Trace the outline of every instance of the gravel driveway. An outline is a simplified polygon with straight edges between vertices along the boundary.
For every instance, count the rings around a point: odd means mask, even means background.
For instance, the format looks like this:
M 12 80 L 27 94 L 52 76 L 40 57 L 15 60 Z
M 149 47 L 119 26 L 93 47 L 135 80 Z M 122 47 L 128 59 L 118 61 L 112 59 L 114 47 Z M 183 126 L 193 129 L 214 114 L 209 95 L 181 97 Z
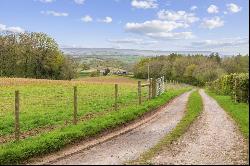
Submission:
M 48 164 L 73 164 L 77 165 L 82 164 L 87 165 L 102 164 L 100 165 L 117 164 L 122 164 L 127 161 L 136 159 L 141 154 L 153 146 L 170 131 L 174 128 L 184 115 L 186 105 L 190 91 L 180 96 L 175 99 L 164 108 L 157 117 L 148 122 L 141 126 L 125 134 L 119 136 L 106 142 L 102 143 L 91 148 L 69 156 Z
M 167 147 L 157 156 L 152 159 L 150 163 L 157 164 L 214 164 L 248 164 L 248 143 L 246 142 L 236 126 L 233 121 L 217 103 L 217 102 L 206 94 L 202 89 L 200 93 L 203 99 L 204 105 L 204 110 L 200 117 L 180 139 L 168 147 Z

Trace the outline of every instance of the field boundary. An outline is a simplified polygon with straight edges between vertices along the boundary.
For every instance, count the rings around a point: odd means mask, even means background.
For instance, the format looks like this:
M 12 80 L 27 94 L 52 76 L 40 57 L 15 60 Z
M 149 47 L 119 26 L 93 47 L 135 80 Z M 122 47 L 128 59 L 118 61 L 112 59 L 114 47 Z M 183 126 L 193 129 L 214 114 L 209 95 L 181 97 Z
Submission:
M 11 140 L 11 135 L 13 134 L 14 136 L 14 141 L 18 142 L 19 140 L 27 138 L 25 137 L 20 138 L 22 137 L 20 136 L 26 135 L 21 132 L 21 126 L 20 113 L 24 110 L 20 111 L 20 101 L 26 97 L 20 95 L 20 91 L 17 89 L 14 94 L 15 98 L 14 103 L 15 107 L 14 108 L 14 121 L 13 132 L 15 133 L 10 133 L 9 135 L 4 135 L 2 138 L 0 135 L 0 143 L 7 143 L 13 140 Z M 165 92 L 165 88 L 162 88 L 165 86 L 164 81 L 164 76 L 156 79 L 151 78 L 149 82 L 150 83 L 144 84 L 143 85 L 141 81 L 138 81 L 137 97 L 134 99 L 138 98 L 138 105 L 142 105 L 144 101 L 142 100 L 143 96 L 142 91 L 143 86 L 148 88 L 148 98 L 146 99 L 150 100 L 160 95 Z M 71 100 L 73 104 L 72 109 L 73 107 L 72 115 L 72 119 L 65 120 L 68 121 L 72 121 L 71 123 L 76 126 L 78 122 L 81 117 L 77 115 L 79 111 L 78 106 L 79 104 L 78 97 L 79 99 L 78 88 L 76 84 L 74 87 L 73 85 L 73 95 L 72 100 Z M 115 83 L 114 89 L 114 93 L 111 95 L 114 96 L 113 106 L 111 106 L 112 109 L 113 107 L 115 111 L 120 111 L 118 110 L 119 106 L 119 101 L 118 103 L 119 94 L 122 95 L 119 91 L 119 85 Z M 30 131 L 34 130 L 39 131 L 37 130 L 32 128 Z M 57 94 L 55 93 L 54 95 L 58 95 L 58 92 Z M 45 126 L 41 126 L 42 129 Z M 52 128 L 55 129 L 54 125 Z M 67 121 L 66 124 L 68 123 Z M 26 132 L 28 131 L 23 131 Z M 4 139 L 7 138 L 9 139 Z
M 67 146 L 61 150 L 52 154 L 49 154 L 45 156 L 38 158 L 39 157 L 32 158 L 26 161 L 25 164 L 38 165 L 46 164 L 50 164 L 66 157 L 68 157 L 86 149 L 93 147 L 97 145 L 108 141 L 119 136 L 127 133 L 136 128 L 140 127 L 140 126 L 153 120 L 158 117 L 158 116 L 164 109 L 166 107 L 171 103 L 177 98 L 189 92 L 185 92 L 173 98 L 167 102 L 163 105 L 155 109 L 151 110 L 147 112 L 137 119 L 122 125 L 113 129 L 111 129 L 102 133 L 97 136 L 90 139 L 81 141 L 74 145 L 71 145 L 73 144 Z

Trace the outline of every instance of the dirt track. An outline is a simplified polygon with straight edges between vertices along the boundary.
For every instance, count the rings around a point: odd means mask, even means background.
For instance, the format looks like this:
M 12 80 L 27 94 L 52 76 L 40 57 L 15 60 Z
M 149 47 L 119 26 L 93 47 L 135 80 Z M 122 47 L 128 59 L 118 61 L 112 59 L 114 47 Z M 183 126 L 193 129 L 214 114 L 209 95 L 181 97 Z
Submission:
M 74 154 L 66 156 L 55 161 L 50 162 L 46 164 L 84 164 L 88 165 L 101 164 L 122 164 L 126 161 L 136 159 L 142 153 L 146 151 L 153 146 L 172 129 L 173 129 L 183 116 L 185 111 L 185 108 L 190 92 L 189 92 L 180 96 L 175 99 L 164 108 L 160 112 L 157 117 L 135 129 L 125 134 L 117 136 L 117 137 L 88 149 L 83 150 Z
M 169 147 L 167 147 L 157 156 L 150 161 L 151 163 L 156 164 L 196 164 L 200 165 L 209 164 L 248 164 L 248 146 L 243 137 L 234 123 L 221 107 L 217 103 L 215 100 L 210 97 L 202 90 L 199 92 L 202 96 L 204 104 L 204 110 L 201 116 L 179 140 Z

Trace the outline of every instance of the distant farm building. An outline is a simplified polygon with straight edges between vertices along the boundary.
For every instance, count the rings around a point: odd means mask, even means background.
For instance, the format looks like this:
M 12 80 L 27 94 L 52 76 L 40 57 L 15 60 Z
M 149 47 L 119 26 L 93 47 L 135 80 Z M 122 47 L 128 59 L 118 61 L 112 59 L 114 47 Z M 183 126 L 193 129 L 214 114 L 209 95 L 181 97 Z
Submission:
M 118 75 L 127 75 L 129 73 L 125 70 L 120 69 L 118 70 L 113 72 L 113 74 Z

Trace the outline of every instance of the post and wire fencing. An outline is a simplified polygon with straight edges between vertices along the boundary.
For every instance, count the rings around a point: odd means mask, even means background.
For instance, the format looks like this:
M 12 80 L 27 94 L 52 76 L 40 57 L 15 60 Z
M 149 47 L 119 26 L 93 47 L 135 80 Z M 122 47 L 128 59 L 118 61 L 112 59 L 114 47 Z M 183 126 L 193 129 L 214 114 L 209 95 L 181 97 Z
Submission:
M 161 77 L 156 79 L 150 78 L 148 82 L 149 83 L 143 84 L 142 85 L 141 81 L 138 81 L 138 102 L 140 106 L 142 103 L 142 88 L 146 87 L 147 89 L 148 87 L 148 95 L 147 99 L 149 100 L 161 95 L 162 94 L 164 93 L 166 89 L 165 90 L 165 85 L 164 76 Z
M 105 84 L 88 84 L 60 85 L 62 84 L 52 85 L 49 83 L 44 85 L 36 84 L 29 87 L 25 86 L 9 87 L 0 87 L 0 144 L 6 143 L 13 140 L 17 141 L 42 133 L 48 132 L 58 128 L 62 128 L 71 125 L 76 125 L 82 122 L 85 122 L 96 117 L 103 116 L 113 111 L 118 111 L 127 107 L 131 107 L 131 105 L 141 105 L 145 102 L 154 98 L 155 98 L 165 92 L 165 86 L 164 77 L 155 79 L 151 79 L 147 82 L 138 81 L 138 84 L 111 84 L 107 85 Z

